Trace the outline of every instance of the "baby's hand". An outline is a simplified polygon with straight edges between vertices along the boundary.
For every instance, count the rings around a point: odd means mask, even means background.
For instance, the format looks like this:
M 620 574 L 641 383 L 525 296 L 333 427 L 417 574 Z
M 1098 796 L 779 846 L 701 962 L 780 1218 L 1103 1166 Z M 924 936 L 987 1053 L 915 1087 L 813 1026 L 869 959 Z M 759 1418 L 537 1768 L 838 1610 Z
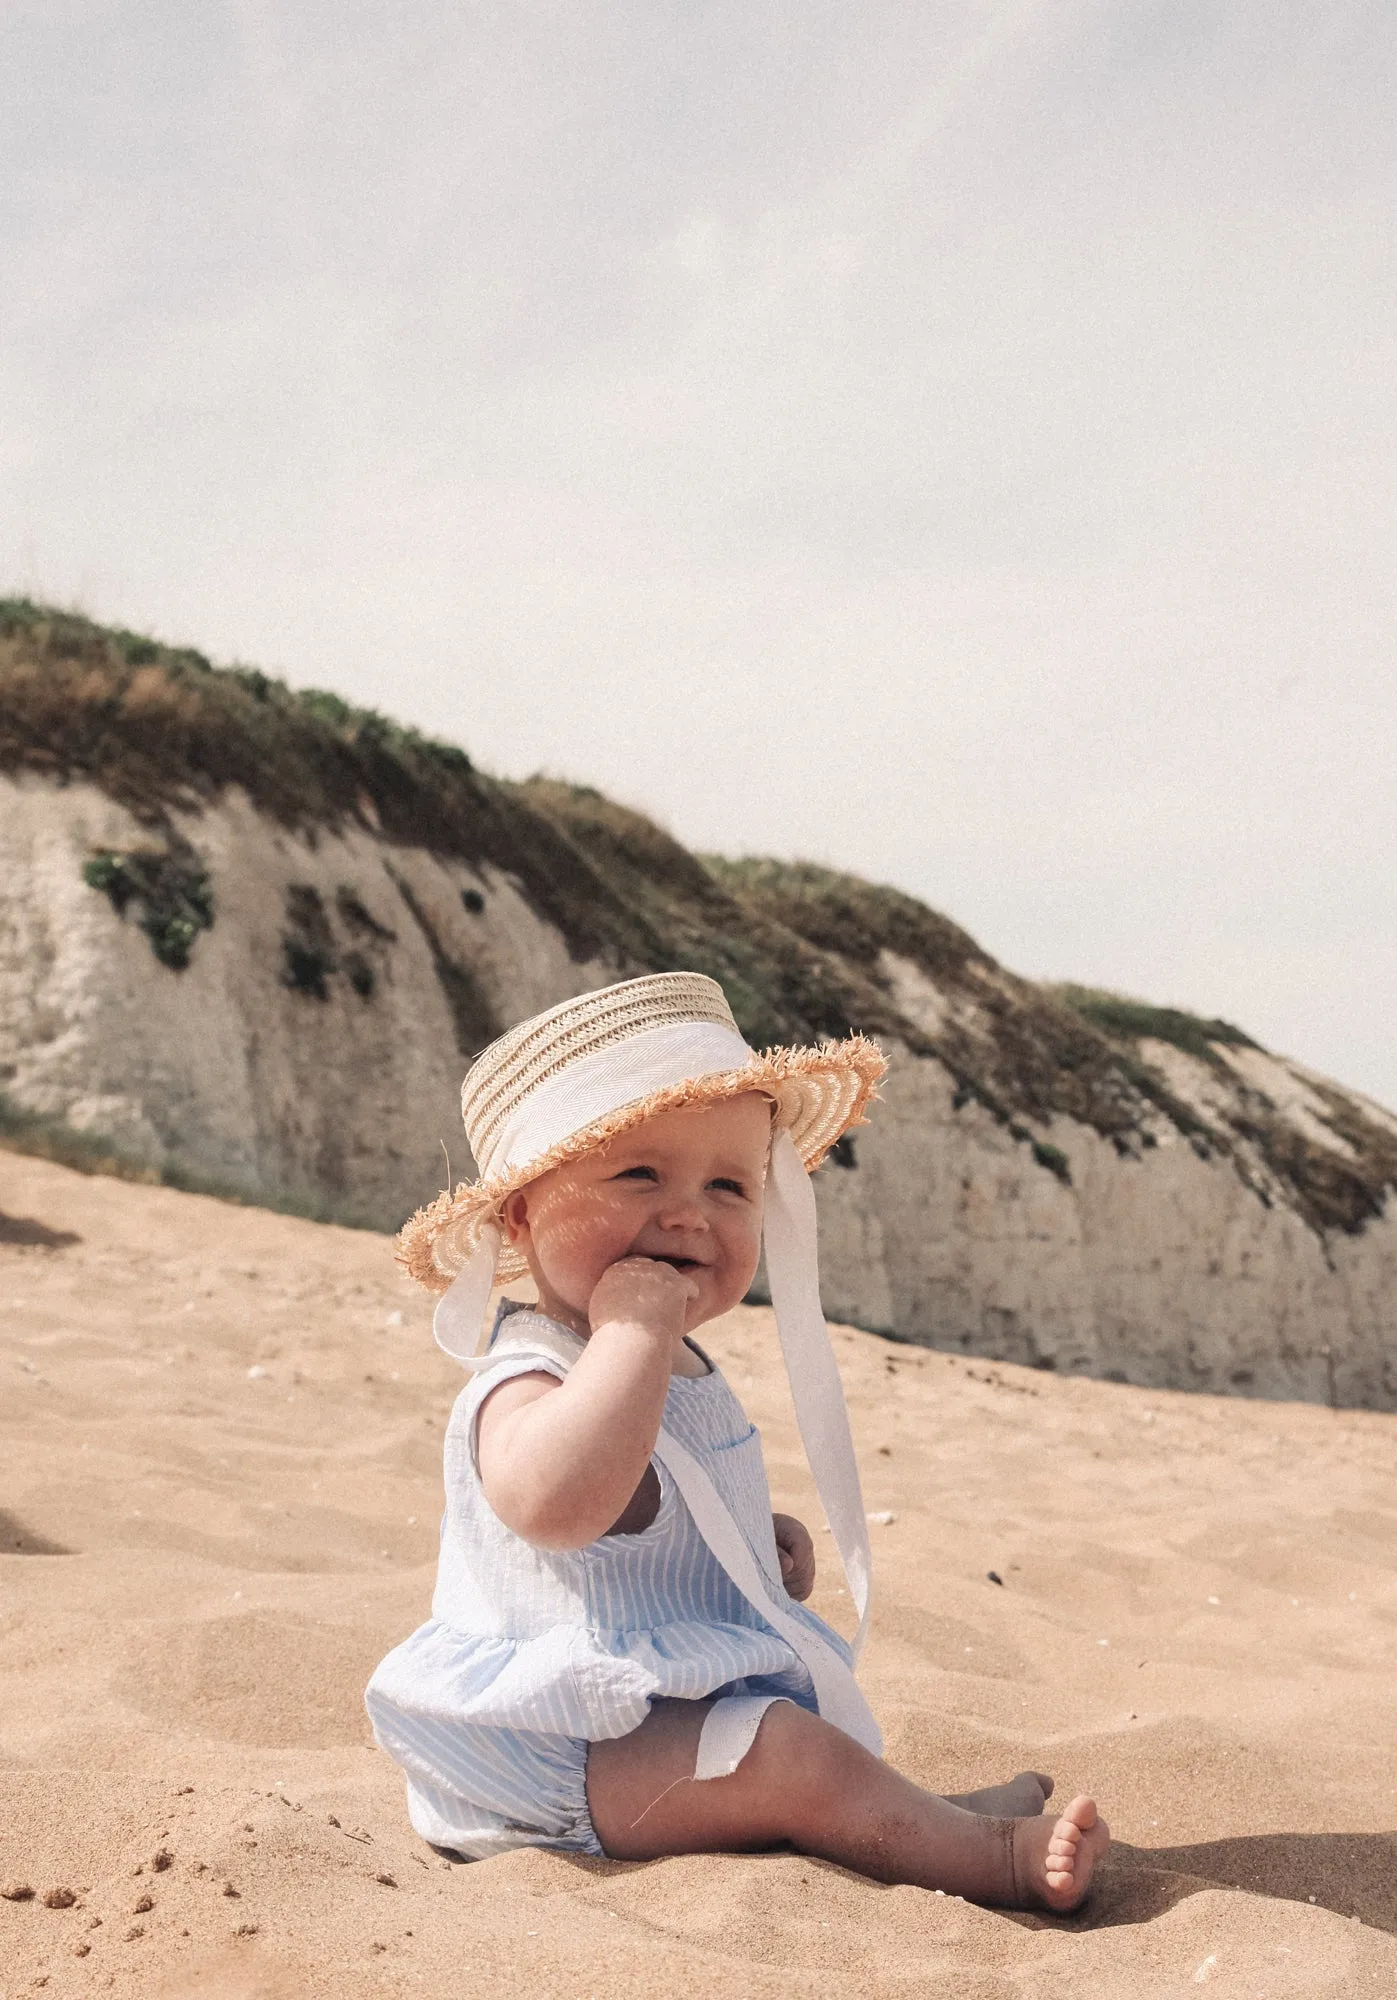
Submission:
M 816 1568 L 814 1544 L 807 1530 L 798 1519 L 782 1514 L 773 1514 L 772 1519 L 782 1577 L 788 1595 L 800 1602 L 808 1598 L 813 1588 Z
M 686 1309 L 698 1295 L 698 1285 L 670 1264 L 644 1257 L 627 1257 L 608 1267 L 599 1278 L 589 1301 L 589 1321 L 594 1332 L 608 1322 L 625 1321 L 676 1343 L 683 1337 Z

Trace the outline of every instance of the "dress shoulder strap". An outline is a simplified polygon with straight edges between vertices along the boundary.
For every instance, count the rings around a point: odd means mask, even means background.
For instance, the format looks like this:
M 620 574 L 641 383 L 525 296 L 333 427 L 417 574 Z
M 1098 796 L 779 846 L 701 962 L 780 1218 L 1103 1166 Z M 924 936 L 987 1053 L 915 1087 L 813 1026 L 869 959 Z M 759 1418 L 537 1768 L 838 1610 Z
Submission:
M 671 1432 L 662 1426 L 653 1454 L 671 1477 L 711 1553 L 747 1601 L 790 1644 L 811 1674 L 820 1713 L 878 1756 L 882 1751 L 881 1733 L 849 1667 L 819 1635 L 775 1601 L 745 1536 L 701 1461 Z M 493 1363 L 539 1357 L 567 1374 L 585 1348 L 582 1338 L 543 1315 L 524 1308 L 499 1319 L 488 1351 L 475 1365 L 484 1377 Z
M 671 1475 L 708 1549 L 744 1597 L 793 1649 L 811 1675 L 820 1714 L 877 1756 L 882 1756 L 882 1735 L 850 1668 L 827 1642 L 775 1600 L 755 1556 L 726 1503 L 699 1459 L 667 1429 L 661 1428 L 653 1454 Z
M 517 1310 L 498 1323 L 499 1328 L 486 1353 L 477 1363 L 480 1372 L 485 1373 L 498 1361 L 536 1354 L 551 1360 L 567 1374 L 584 1350 L 585 1343 L 580 1337 L 540 1313 L 524 1309 Z

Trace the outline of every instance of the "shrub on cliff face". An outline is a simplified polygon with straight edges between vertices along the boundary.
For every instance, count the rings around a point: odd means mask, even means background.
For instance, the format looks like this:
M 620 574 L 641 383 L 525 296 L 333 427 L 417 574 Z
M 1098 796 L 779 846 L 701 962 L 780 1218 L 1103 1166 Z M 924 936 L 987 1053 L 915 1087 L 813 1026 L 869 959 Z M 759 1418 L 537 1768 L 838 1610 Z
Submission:
M 84 865 L 83 876 L 89 886 L 105 894 L 119 917 L 134 903 L 139 909 L 138 925 L 147 936 L 157 960 L 174 971 L 186 970 L 199 932 L 213 927 L 214 903 L 211 881 L 198 855 L 185 843 L 162 850 L 154 848 L 121 851 L 98 849 Z
M 330 979 L 341 972 L 360 1001 L 371 1001 L 377 991 L 380 972 L 386 969 L 388 948 L 397 943 L 397 933 L 374 916 L 353 886 L 341 884 L 335 894 L 334 909 L 351 942 L 346 947 L 337 935 L 325 899 L 313 884 L 293 883 L 286 887 L 281 982 L 287 989 L 327 1003 L 331 997 Z
M 321 894 L 312 884 L 290 884 L 285 893 L 287 929 L 283 936 L 283 960 L 282 983 L 290 990 L 309 995 L 322 1002 L 329 1000 L 328 977 L 339 969 L 339 957 Z

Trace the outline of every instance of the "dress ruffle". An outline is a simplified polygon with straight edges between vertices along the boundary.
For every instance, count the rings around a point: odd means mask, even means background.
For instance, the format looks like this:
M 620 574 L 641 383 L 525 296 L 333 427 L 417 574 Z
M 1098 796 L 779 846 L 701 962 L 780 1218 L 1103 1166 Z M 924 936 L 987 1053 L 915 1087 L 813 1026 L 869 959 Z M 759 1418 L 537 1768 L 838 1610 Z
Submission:
M 783 1688 L 803 1704 L 811 1700 L 811 1678 L 792 1648 L 775 1633 L 748 1625 L 675 1622 L 643 1630 L 608 1631 L 561 1624 L 529 1638 L 464 1634 L 433 1618 L 380 1662 L 367 1691 L 367 1703 L 379 1740 L 391 1749 L 393 1736 L 417 1723 L 544 1731 L 595 1740 L 624 1736 L 641 1724 L 654 1697 L 700 1699 L 733 1682 L 755 1676 Z

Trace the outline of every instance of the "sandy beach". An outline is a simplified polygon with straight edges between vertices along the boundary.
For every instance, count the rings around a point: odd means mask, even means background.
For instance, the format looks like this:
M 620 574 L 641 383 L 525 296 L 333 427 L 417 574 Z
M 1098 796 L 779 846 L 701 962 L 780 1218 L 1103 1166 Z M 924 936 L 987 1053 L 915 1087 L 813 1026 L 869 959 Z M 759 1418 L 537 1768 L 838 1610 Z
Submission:
M 790 1856 L 685 1859 L 633 1867 L 524 1852 L 482 1865 L 444 1863 L 410 1833 L 396 1771 L 370 1741 L 360 1691 L 377 1658 L 427 1614 L 440 1513 L 440 1433 L 461 1377 L 431 1345 L 428 1302 L 395 1271 L 389 1240 L 0 1155 L 0 1995 L 228 1996 L 233 2000 L 414 1994 L 640 2000 L 670 1994 L 1054 2000 L 1208 1994 L 1224 2000 L 1397 1993 L 1397 1417 L 1148 1391 L 951 1357 L 836 1328 L 874 1535 L 876 1609 L 864 1680 L 894 1761 L 927 1786 L 953 1792 L 1032 1766 L 1097 1797 L 1117 1840 L 1087 1909 L 1067 1920 L 991 1912 Z M 767 1311 L 742 1308 L 704 1335 L 764 1434 L 774 1502 L 819 1527 Z M 814 1602 L 835 1623 L 851 1622 L 831 1551 Z

